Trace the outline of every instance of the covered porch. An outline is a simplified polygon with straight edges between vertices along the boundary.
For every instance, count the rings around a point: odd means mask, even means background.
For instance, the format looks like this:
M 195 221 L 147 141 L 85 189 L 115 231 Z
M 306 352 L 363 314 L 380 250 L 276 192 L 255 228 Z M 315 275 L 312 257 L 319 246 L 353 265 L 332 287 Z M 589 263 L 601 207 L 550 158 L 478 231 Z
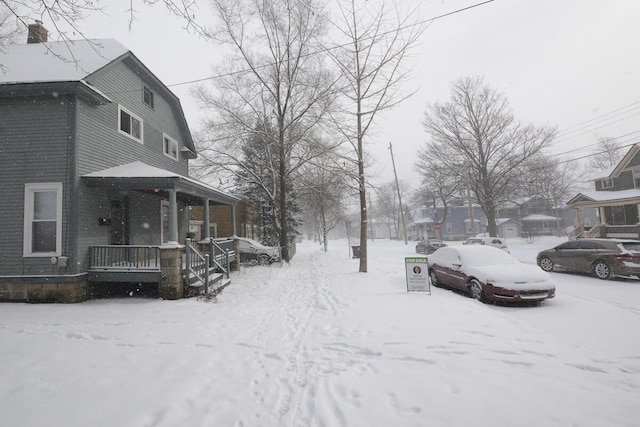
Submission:
M 236 259 L 235 243 L 231 238 L 214 240 L 208 234 L 210 220 L 207 208 L 203 219 L 205 234 L 200 242 L 194 242 L 187 238 L 188 226 L 188 208 L 192 206 L 231 205 L 232 218 L 235 218 L 235 204 L 238 198 L 213 188 L 204 183 L 185 176 L 140 162 L 124 165 L 84 175 L 82 179 L 87 186 L 109 192 L 111 201 L 117 200 L 120 207 L 107 218 L 100 218 L 107 226 L 108 244 L 93 244 L 88 247 L 87 275 L 89 283 L 158 283 L 162 297 L 175 299 L 189 293 L 189 287 L 201 289 L 207 292 L 209 287 L 226 286 L 229 282 L 229 274 Z M 157 244 L 140 244 L 140 240 L 132 229 L 137 217 L 151 217 L 146 211 L 158 209 L 157 220 L 150 220 L 143 224 Z M 235 236 L 236 224 L 232 221 L 232 231 Z M 145 204 L 139 200 L 151 201 Z
M 576 209 L 576 218 L 578 225 L 570 237 L 575 238 L 597 237 L 608 238 L 640 238 L 640 189 L 632 189 L 616 191 L 593 191 L 580 193 L 573 197 L 567 204 Z M 592 227 L 586 227 L 579 215 L 580 208 L 597 208 L 600 220 L 599 224 Z

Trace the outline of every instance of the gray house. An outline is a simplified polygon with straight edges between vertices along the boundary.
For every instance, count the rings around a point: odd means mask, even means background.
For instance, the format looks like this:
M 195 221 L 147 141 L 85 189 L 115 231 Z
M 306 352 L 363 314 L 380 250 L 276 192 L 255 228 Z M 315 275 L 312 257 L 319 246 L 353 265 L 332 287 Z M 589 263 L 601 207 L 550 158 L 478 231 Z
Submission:
M 640 144 L 634 144 L 616 166 L 600 174 L 594 178 L 594 191 L 581 191 L 566 203 L 576 210 L 576 214 L 578 226 L 570 237 L 578 238 L 583 237 L 632 238 L 640 238 Z M 583 210 L 588 208 L 597 209 L 599 221 L 595 224 L 588 222 L 584 215 L 580 215 Z
M 190 206 L 234 205 L 237 199 L 189 177 L 188 162 L 196 157 L 196 150 L 178 98 L 126 48 L 114 40 L 76 41 L 70 44 L 46 42 L 47 31 L 39 24 L 30 26 L 29 44 L 7 46 L 0 60 L 4 71 L 0 73 L 0 171 L 3 198 L 0 210 L 0 300 L 74 302 L 89 298 L 91 288 L 126 282 L 157 283 L 162 298 L 181 298 L 192 285 L 209 287 L 213 269 L 225 272 L 228 281 L 229 253 L 233 258 L 232 246 L 214 248 L 212 242 L 202 247 L 185 241 L 188 231 Z

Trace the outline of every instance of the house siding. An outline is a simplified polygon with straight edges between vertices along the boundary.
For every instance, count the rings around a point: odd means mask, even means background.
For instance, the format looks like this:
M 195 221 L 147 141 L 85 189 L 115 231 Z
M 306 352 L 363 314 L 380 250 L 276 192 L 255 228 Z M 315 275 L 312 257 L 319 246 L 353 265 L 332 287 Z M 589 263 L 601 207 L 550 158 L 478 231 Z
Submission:
M 3 189 L 3 199 L 0 205 L 0 237 L 0 275 L 21 275 L 66 274 L 69 267 L 63 268 L 52 264 L 49 257 L 23 257 L 24 203 L 24 189 L 26 183 L 63 182 L 62 219 L 62 256 L 69 256 L 71 238 L 68 221 L 70 208 L 71 183 L 67 178 L 69 170 L 72 169 L 71 136 L 70 124 L 74 113 L 74 105 L 71 98 L 64 96 L 7 100 L 0 105 L 0 173 Z

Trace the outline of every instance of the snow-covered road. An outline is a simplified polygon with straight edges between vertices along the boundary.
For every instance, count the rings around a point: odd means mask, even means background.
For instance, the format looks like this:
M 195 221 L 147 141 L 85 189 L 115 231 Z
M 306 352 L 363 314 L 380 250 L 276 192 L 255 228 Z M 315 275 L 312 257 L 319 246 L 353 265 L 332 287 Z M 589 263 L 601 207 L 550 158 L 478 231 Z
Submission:
M 322 253 L 314 243 L 302 243 L 292 265 L 244 268 L 232 277 L 233 283 L 213 303 L 194 299 L 174 302 L 140 298 L 102 300 L 73 305 L 1 304 L 0 314 L 0 407 L 3 425 L 53 426 L 362 426 L 556 426 L 605 427 L 636 426 L 640 413 L 640 339 L 640 281 L 601 281 L 585 276 L 554 274 L 559 295 L 539 307 L 509 307 L 484 305 L 456 293 L 436 288 L 431 295 L 406 292 L 404 257 L 414 256 L 413 244 L 378 240 L 370 245 L 369 274 L 357 273 L 358 261 L 349 258 L 346 242 L 331 242 L 330 253 Z M 512 245 L 512 253 L 529 263 L 539 248 L 534 244 Z

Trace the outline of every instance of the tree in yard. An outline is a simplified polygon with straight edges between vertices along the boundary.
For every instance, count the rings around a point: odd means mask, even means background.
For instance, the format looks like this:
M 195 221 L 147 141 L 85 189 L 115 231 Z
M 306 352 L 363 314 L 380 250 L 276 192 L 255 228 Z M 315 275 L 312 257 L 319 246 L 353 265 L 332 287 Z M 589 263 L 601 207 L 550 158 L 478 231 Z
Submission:
M 336 48 L 328 51 L 343 75 L 342 93 L 345 105 L 342 111 L 334 115 L 336 125 L 344 138 L 351 145 L 357 170 L 357 182 L 360 210 L 360 255 L 359 272 L 367 272 L 367 230 L 368 222 L 365 165 L 365 142 L 378 113 L 393 107 L 410 95 L 401 93 L 401 87 L 408 77 L 408 71 L 405 67 L 411 48 L 416 46 L 425 27 L 421 24 L 415 9 L 403 14 L 398 4 L 384 1 L 348 0 L 339 0 L 338 5 L 338 14 L 340 22 L 336 28 L 339 38 Z
M 587 167 L 588 171 L 597 172 L 607 170 L 617 165 L 625 154 L 625 146 L 615 138 L 607 137 L 599 137 L 598 140 L 597 147 L 592 150 L 592 155 L 588 158 Z
M 424 147 L 418 150 L 417 156 L 417 160 L 414 166 L 415 170 L 421 175 L 421 186 L 417 191 L 417 202 L 426 206 L 431 206 L 435 213 L 438 206 L 442 206 L 443 210 L 441 219 L 439 217 L 441 224 L 447 221 L 449 205 L 453 202 L 459 202 L 463 195 L 466 181 L 460 175 L 453 173 L 447 166 L 440 162 L 437 156 L 432 156 L 428 148 Z
M 261 175 L 250 169 L 245 160 L 252 154 L 241 148 L 260 140 L 261 150 L 255 155 L 266 162 L 264 171 L 272 181 L 261 184 L 274 199 L 273 218 L 284 262 L 290 260 L 288 248 L 295 237 L 288 226 L 293 220 L 290 201 L 293 177 L 303 164 L 331 149 L 321 142 L 319 126 L 331 105 L 334 91 L 334 82 L 323 64 L 321 55 L 311 55 L 318 50 L 318 41 L 325 32 L 325 17 L 313 2 L 302 2 L 295 0 L 275 0 L 268 2 L 260 0 L 213 0 L 212 5 L 218 19 L 217 31 L 207 35 L 227 48 L 228 56 L 219 70 L 220 77 L 211 91 L 201 86 L 196 94 L 210 115 L 198 147 L 206 163 L 199 165 L 217 173 L 221 168 L 239 180 L 252 180 Z
M 319 237 L 325 252 L 328 250 L 328 233 L 336 227 L 343 218 L 345 206 L 345 201 L 348 191 L 344 176 L 330 157 L 323 156 L 304 166 L 297 180 L 301 201 L 311 222 L 316 225 Z
M 557 219 L 555 228 L 560 229 L 560 210 L 568 198 L 575 190 L 576 185 L 580 182 L 581 176 L 579 168 L 576 168 L 574 162 L 559 162 L 550 156 L 539 153 L 531 158 L 527 161 L 520 175 L 522 178 L 520 186 L 523 190 L 521 194 L 537 197 L 544 201 L 547 206 L 554 211 L 554 214 Z
M 497 235 L 496 216 L 498 206 L 517 190 L 523 165 L 532 157 L 539 153 L 551 143 L 556 133 L 555 128 L 537 127 L 530 124 L 526 125 L 516 121 L 510 110 L 507 98 L 496 90 L 486 85 L 481 77 L 464 77 L 452 83 L 450 100 L 444 104 L 436 103 L 431 105 L 425 115 L 424 126 L 431 139 L 427 148 L 430 156 L 437 162 L 464 179 L 483 210 L 488 222 L 488 231 L 492 237 Z

